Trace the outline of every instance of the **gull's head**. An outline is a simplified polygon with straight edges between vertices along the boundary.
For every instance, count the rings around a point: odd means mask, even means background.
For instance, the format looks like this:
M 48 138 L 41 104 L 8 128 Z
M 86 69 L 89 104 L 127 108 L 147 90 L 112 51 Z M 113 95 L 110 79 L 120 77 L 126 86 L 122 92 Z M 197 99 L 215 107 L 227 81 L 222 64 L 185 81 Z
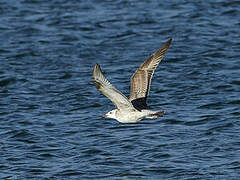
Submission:
M 117 109 L 115 109 L 110 111 L 104 115 L 102 116 L 105 118 L 109 118 L 116 119 L 116 113 Z

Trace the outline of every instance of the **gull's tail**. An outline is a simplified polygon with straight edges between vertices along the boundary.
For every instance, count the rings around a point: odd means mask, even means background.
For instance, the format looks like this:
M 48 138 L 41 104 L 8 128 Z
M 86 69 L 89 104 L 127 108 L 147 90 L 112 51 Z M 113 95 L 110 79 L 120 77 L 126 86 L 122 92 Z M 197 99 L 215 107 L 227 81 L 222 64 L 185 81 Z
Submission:
M 151 118 L 151 119 L 160 117 L 161 116 L 164 114 L 164 110 L 160 110 L 162 111 L 156 111 L 148 115 L 147 118 Z

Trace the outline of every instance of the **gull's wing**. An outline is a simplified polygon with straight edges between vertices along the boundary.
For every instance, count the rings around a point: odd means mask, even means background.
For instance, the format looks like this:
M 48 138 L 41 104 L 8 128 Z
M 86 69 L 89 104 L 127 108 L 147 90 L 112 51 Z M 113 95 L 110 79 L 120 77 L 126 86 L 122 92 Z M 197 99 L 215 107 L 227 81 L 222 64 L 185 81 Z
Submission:
M 110 99 L 113 102 L 117 109 L 124 109 L 128 108 L 129 109 L 134 108 L 132 104 L 127 98 L 125 95 L 124 95 L 118 90 L 113 86 L 111 84 L 104 76 L 99 65 L 97 63 L 94 67 L 93 74 L 93 79 L 97 89 L 104 95 Z
M 148 96 L 151 82 L 151 79 L 155 70 L 159 63 L 160 62 L 167 51 L 171 43 L 172 39 L 171 37 L 162 47 L 161 47 L 145 61 L 141 65 L 132 76 L 131 79 L 131 84 L 130 95 L 129 100 L 134 104 L 132 105 L 137 106 L 141 109 L 145 108 L 147 106 L 146 102 L 147 96 Z

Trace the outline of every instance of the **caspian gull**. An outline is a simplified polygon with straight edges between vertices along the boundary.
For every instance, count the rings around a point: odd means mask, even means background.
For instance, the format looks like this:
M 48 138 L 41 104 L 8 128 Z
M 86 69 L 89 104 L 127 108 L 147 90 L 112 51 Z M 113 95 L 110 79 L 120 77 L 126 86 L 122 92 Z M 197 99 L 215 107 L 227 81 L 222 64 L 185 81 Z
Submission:
M 129 99 L 113 86 L 104 76 L 101 70 L 100 65 L 96 64 L 93 71 L 93 79 L 96 86 L 98 90 L 112 101 L 116 108 L 116 109 L 110 111 L 102 117 L 108 118 L 112 118 L 122 123 L 135 123 L 145 118 L 156 118 L 161 116 L 164 114 L 164 110 L 157 111 L 147 110 L 147 97 L 149 94 L 150 86 L 152 77 L 156 68 L 163 57 L 167 51 L 171 43 L 172 37 L 161 47 L 145 61 L 141 65 L 131 77 L 131 82 L 130 95 Z

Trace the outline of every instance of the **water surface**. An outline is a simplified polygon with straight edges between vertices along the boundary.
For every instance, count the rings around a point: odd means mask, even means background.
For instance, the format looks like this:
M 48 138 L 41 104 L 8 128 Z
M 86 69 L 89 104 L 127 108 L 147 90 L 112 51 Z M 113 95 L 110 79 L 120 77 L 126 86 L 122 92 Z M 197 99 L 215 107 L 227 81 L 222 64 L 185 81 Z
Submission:
M 240 172 L 240 65 L 240 38 L 239 34 L 240 24 L 240 3 L 236 1 L 167 1 L 96 1 L 55 0 L 51 1 L 15 0 L 1 0 L 0 5 L 0 147 L 0 179 L 172 179 L 219 179 L 238 180 Z M 125 94 L 129 96 L 129 79 L 138 66 L 170 37 L 173 37 L 172 45 L 154 74 L 148 103 L 153 110 L 166 110 L 164 117 L 150 120 L 145 119 L 136 124 L 121 124 L 114 120 L 100 118 L 101 115 L 114 108 L 111 102 L 97 91 L 92 81 L 91 74 L 95 63 L 99 63 L 108 79 Z

